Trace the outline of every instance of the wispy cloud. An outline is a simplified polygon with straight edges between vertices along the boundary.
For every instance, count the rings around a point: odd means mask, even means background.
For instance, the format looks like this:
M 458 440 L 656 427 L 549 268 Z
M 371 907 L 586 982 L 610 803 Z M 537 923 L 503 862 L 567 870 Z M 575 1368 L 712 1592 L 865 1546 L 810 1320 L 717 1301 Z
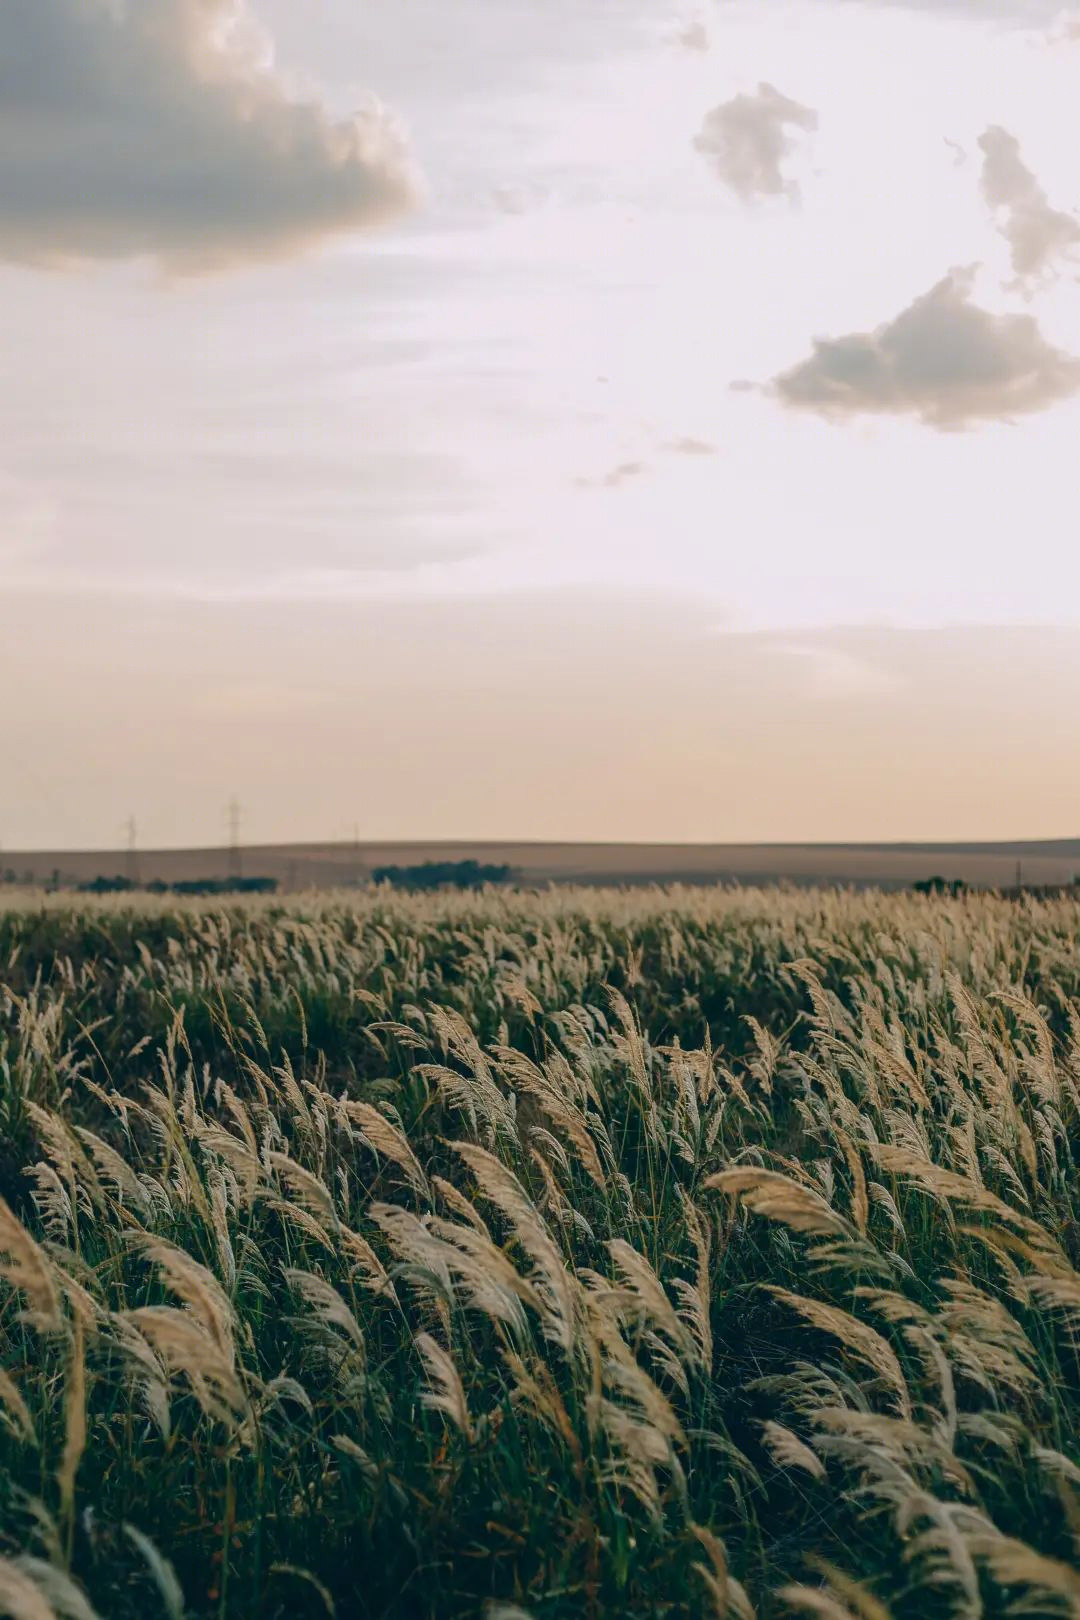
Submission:
M 1021 284 L 1054 274 L 1055 261 L 1074 254 L 1080 241 L 1080 218 L 1052 207 L 1034 174 L 1022 162 L 1018 138 L 1000 126 L 990 126 L 978 140 L 983 156 L 981 186 L 988 206 L 994 211 L 1000 232 L 1010 247 L 1013 268 Z
M 784 95 L 771 84 L 762 82 L 756 94 L 741 93 L 710 111 L 693 145 L 707 159 L 723 182 L 745 202 L 772 196 L 798 197 L 798 185 L 784 173 L 784 163 L 797 147 L 790 130 L 815 131 L 818 126 L 818 113 Z
M 863 413 L 913 415 L 936 429 L 957 429 L 982 421 L 1003 421 L 1041 410 L 1080 391 L 1080 360 L 1048 344 L 1031 315 L 993 313 L 972 302 L 973 271 L 955 270 L 891 321 L 870 332 L 815 339 L 811 356 L 774 379 L 769 390 L 784 404 L 840 419 Z
M 672 453 L 689 456 L 709 456 L 716 453 L 716 446 L 710 442 L 688 435 L 665 443 L 662 448 Z
M 645 463 L 640 460 L 629 460 L 618 464 L 605 474 L 598 478 L 580 477 L 575 481 L 580 489 L 610 489 L 619 488 L 631 480 L 641 477 L 647 469 Z
M 0 7 L 0 256 L 47 262 L 153 255 L 180 269 L 297 252 L 330 235 L 373 225 L 409 207 L 419 184 L 402 133 L 375 101 L 351 119 L 336 119 L 318 100 L 298 98 L 273 69 L 271 48 L 239 0 L 2 0 Z
M 765 642 L 762 650 L 789 661 L 800 695 L 804 698 L 819 698 L 826 701 L 841 700 L 875 699 L 897 691 L 902 683 L 896 673 L 835 643 L 834 637 L 820 636 L 811 640 Z
M 1052 44 L 1074 44 L 1080 41 L 1080 14 L 1063 16 L 1059 21 L 1058 25 L 1051 33 L 1049 37 Z

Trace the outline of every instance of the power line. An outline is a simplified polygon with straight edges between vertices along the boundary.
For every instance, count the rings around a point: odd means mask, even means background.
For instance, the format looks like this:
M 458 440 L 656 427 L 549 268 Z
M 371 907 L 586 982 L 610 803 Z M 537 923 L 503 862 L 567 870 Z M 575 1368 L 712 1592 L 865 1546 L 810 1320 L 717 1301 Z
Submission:
M 240 843 L 240 828 L 243 811 L 240 803 L 234 795 L 227 808 L 229 831 L 228 877 L 239 882 L 243 877 L 242 865 L 242 855 Z
M 137 849 L 137 824 L 133 813 L 126 822 L 127 848 L 125 867 L 127 881 L 133 886 L 137 886 L 139 881 L 139 867 Z

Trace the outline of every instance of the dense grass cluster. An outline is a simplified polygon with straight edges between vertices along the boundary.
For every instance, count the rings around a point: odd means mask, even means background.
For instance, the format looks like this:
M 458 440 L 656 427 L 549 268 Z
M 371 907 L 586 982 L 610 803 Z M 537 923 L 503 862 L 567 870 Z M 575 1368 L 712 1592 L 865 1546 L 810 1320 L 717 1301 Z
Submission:
M 0 914 L 0 1614 L 17 1620 L 283 1617 L 750 1616 L 1080 1616 L 1080 903 L 808 893 L 489 894 L 295 903 L 29 902 Z

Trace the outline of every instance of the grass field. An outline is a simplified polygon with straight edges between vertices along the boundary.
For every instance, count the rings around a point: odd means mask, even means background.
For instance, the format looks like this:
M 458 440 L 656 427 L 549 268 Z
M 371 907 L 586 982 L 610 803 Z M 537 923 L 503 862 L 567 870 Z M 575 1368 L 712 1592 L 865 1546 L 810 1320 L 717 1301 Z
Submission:
M 0 1612 L 16 1620 L 281 1617 L 755 1616 L 1080 1616 L 1080 902 L 809 891 L 561 891 L 540 895 L 332 898 L 229 906 L 12 901 L 0 918 Z

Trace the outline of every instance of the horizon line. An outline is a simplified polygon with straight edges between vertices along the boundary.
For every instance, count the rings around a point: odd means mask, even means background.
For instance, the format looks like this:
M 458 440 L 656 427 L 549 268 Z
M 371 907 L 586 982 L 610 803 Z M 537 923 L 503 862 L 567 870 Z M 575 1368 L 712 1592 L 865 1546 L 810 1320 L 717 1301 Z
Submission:
M 245 853 L 292 851 L 342 850 L 508 849 L 675 850 L 785 850 L 946 851 L 1043 849 L 1065 845 L 1080 845 L 1080 834 L 1044 837 L 863 839 L 816 840 L 744 840 L 539 838 L 519 837 L 346 838 L 285 840 L 239 843 L 138 845 L 133 849 L 124 845 L 49 846 L 38 848 L 0 848 L 0 866 L 16 858 L 109 856 L 200 855 L 228 855 L 233 848 Z

